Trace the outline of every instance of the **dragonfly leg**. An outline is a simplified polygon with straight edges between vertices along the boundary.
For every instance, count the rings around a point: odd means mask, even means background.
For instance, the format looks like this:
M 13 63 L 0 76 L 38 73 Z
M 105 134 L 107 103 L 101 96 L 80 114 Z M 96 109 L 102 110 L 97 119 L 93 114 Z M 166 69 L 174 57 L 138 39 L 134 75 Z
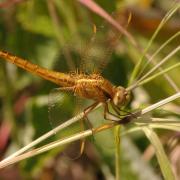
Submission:
M 85 109 L 84 110 L 84 119 L 85 117 L 87 124 L 88 122 L 88 126 L 92 129 L 93 129 L 93 127 L 87 116 L 87 114 L 93 110 L 93 109 L 100 103 L 96 102 L 94 103 Z
M 108 104 L 106 103 L 104 103 L 104 119 L 112 121 L 116 121 L 117 122 L 121 120 L 120 117 L 116 115 L 109 112 Z
M 93 126 L 91 122 L 89 120 L 87 116 L 87 114 L 95 108 L 95 107 L 100 103 L 96 102 L 94 103 L 85 109 L 84 110 L 84 117 L 88 125 L 92 131 L 93 137 L 94 140 L 94 135 Z
M 86 108 L 84 110 L 84 114 L 86 115 L 96 107 L 99 103 L 100 102 L 96 102 Z
M 112 101 L 110 102 L 113 109 L 120 117 L 120 109 L 116 106 L 115 105 Z
M 122 118 L 119 122 L 119 124 L 126 124 L 130 122 L 134 119 L 141 115 L 141 111 L 137 111 L 137 112 L 129 114 L 124 116 L 124 118 Z
M 78 157 L 78 158 L 83 154 L 85 147 L 85 143 L 86 141 L 84 137 L 82 140 L 81 138 L 81 140 L 80 144 L 81 142 L 80 147 L 80 153 Z M 82 118 L 81 121 L 81 126 L 84 131 L 85 127 L 84 129 L 84 123 Z
M 85 149 L 86 142 L 86 138 L 82 138 L 79 143 L 80 143 L 79 154 L 75 157 L 70 159 L 72 160 L 76 160 L 76 159 L 80 158 L 83 153 Z M 80 121 L 80 125 L 82 130 L 84 131 L 85 129 L 84 119 L 85 119 L 88 125 L 89 127 L 90 125 L 90 129 L 92 129 L 92 125 L 89 120 L 86 114 Z
M 126 116 L 126 115 L 131 115 L 132 117 L 137 118 L 137 116 L 139 113 L 135 112 L 135 113 L 129 112 L 129 111 L 123 110 L 119 107 L 118 106 L 115 106 L 113 102 L 110 102 L 113 109 L 117 114 L 120 115 L 120 112 L 124 112 L 128 114 L 123 115 L 123 116 Z M 138 111 L 139 112 L 139 111 Z M 122 116 L 122 115 L 121 116 Z
M 118 116 L 114 114 L 109 112 L 108 105 L 106 102 L 104 105 L 104 118 L 107 120 L 109 120 L 117 122 L 120 124 L 126 124 L 130 122 L 131 122 L 132 119 L 137 118 L 137 116 L 141 113 L 138 111 L 137 113 L 133 114 L 134 113 L 129 113 L 126 115 L 120 115 L 120 112 L 119 114 L 118 110 L 121 111 L 121 109 L 118 109 L 118 106 L 116 110 L 115 105 L 113 106 L 111 103 L 113 110 L 114 108 L 114 110 L 118 115 Z
M 93 141 L 95 138 L 94 138 L 94 131 L 93 131 L 93 126 L 88 117 L 87 117 L 87 115 L 83 117 L 84 117 L 86 122 L 86 121 L 88 126 L 88 125 L 92 132 L 92 136 L 93 136 Z M 86 141 L 84 140 L 84 141 Z M 85 142 L 84 143 L 85 143 Z

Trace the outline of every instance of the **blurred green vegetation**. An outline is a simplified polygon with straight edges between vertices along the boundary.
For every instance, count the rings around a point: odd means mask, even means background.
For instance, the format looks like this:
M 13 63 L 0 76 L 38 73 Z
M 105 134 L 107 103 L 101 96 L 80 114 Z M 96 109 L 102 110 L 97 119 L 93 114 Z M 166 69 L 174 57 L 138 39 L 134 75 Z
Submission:
M 38 1 L 32 0 L 26 1 L 21 0 L 17 1 L 0 1 L 0 49 L 5 50 L 40 66 L 65 72 L 69 71 L 72 64 L 80 64 L 79 59 L 81 54 L 87 63 L 93 64 L 93 52 L 96 53 L 100 60 L 108 62 L 102 71 L 102 75 L 116 85 L 121 85 L 126 87 L 130 76 L 134 66 L 140 57 L 139 51 L 132 46 L 125 37 L 120 37 L 118 43 L 114 48 L 112 54 L 106 53 L 106 48 L 109 50 L 106 37 L 111 28 L 106 22 L 78 2 L 73 0 L 56 0 Z M 0 64 L 0 121 L 2 129 L 7 127 L 6 137 L 2 136 L 0 140 L 1 158 L 8 154 L 13 152 L 34 139 L 51 129 L 48 116 L 48 95 L 53 88 L 57 88 L 57 86 L 51 83 L 22 70 L 11 64 L 5 62 L 1 59 Z M 112 131 L 104 134 L 99 141 L 91 140 L 92 144 L 88 143 L 83 157 L 75 161 L 70 161 L 60 155 L 61 149 L 60 147 L 49 152 L 27 160 L 3 170 L 1 175 L 6 179 L 10 178 L 16 171 L 16 178 L 31 179 L 73 179 L 79 167 L 83 179 L 107 179 L 114 175 L 114 148 L 109 148 L 103 145 L 106 140 L 108 145 L 114 141 Z M 138 0 L 133 3 L 129 1 L 95 1 L 109 13 L 119 13 L 121 18 L 121 23 L 126 24 L 129 12 L 132 12 L 132 19 L 127 30 L 131 32 L 140 45 L 145 48 L 150 37 L 157 27 L 164 14 L 168 11 L 171 3 L 171 0 L 157 1 L 144 1 Z M 161 179 L 160 171 L 157 168 L 158 164 L 151 161 L 151 163 L 144 162 L 141 158 L 149 144 L 143 133 L 138 133 L 127 137 L 122 142 L 122 175 L 123 179 Z M 135 109 L 158 101 L 173 94 L 174 90 L 163 77 L 159 77 L 153 81 L 133 92 Z M 180 29 L 179 14 L 175 14 L 162 30 L 150 49 L 150 54 L 154 52 L 159 46 Z M 179 36 L 157 56 L 157 61 L 168 55 L 179 43 Z M 180 82 L 177 75 L 180 69 L 177 68 L 168 73 L 180 88 Z M 180 102 L 176 101 L 167 107 L 170 111 L 174 111 L 177 115 L 179 111 L 178 106 Z M 177 54 L 164 66 L 167 67 L 179 61 L 179 54 Z M 98 111 L 91 115 L 91 119 L 97 121 L 104 118 Z M 97 25 L 97 33 L 95 43 L 91 42 L 91 38 L 93 35 L 93 24 Z M 66 111 L 73 115 L 71 104 L 60 112 Z M 160 135 L 165 136 L 174 133 L 167 131 L 159 131 Z M 89 57 L 86 51 L 87 47 L 91 51 Z M 67 58 L 67 51 L 69 55 L 70 53 L 73 60 Z M 53 136 L 50 140 L 54 140 Z

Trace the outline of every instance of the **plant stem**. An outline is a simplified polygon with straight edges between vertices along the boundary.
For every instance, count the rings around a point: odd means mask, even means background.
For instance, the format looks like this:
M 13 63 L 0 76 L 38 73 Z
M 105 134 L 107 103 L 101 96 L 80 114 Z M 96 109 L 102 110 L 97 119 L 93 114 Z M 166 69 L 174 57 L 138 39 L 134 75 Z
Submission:
M 180 66 L 180 63 L 177 63 L 173 65 L 168 68 L 165 69 L 160 72 L 155 74 L 150 77 L 145 79 L 140 82 L 136 82 L 136 83 L 132 85 L 125 89 L 128 91 L 134 90 L 132 89 L 139 87 L 137 86 L 143 85 L 147 83 L 157 77 L 168 72 L 169 71 L 174 69 Z
M 140 71 L 141 66 L 144 59 L 145 56 L 146 58 L 146 55 L 150 47 L 154 40 L 157 36 L 159 32 L 167 21 L 171 18 L 173 14 L 177 11 L 180 6 L 180 5 L 179 5 L 175 3 L 171 9 L 167 13 L 160 23 L 156 30 L 149 41 L 149 42 L 144 51 L 140 59 L 136 65 L 132 73 L 132 75 L 130 81 L 130 85 L 137 76 Z
M 51 136 L 54 131 L 58 132 L 61 128 L 61 130 L 66 127 L 70 124 L 72 124 L 72 121 L 75 122 L 78 120 L 78 116 L 84 115 L 84 113 L 80 113 L 79 115 L 69 120 L 62 124 L 58 127 L 51 131 L 45 134 L 18 151 L 7 158 L 0 162 L 0 169 L 5 167 L 9 165 L 20 161 L 24 159 L 32 157 L 36 155 L 47 151 L 56 147 L 60 146 L 73 142 L 73 141 L 87 137 L 91 135 L 107 129 L 113 128 L 115 126 L 120 125 L 117 123 L 111 123 L 105 124 L 97 128 L 84 131 L 73 135 L 69 137 L 64 138 L 46 145 L 42 147 L 32 150 L 23 154 L 22 153 L 34 146 L 36 143 L 36 145 Z M 177 99 L 178 98 L 180 98 L 180 92 L 173 95 L 146 108 L 141 111 L 142 112 L 141 115 L 142 115 L 149 112 L 170 102 Z M 116 157 L 119 157 L 120 153 L 120 149 L 117 154 L 118 156 Z M 120 168 L 120 165 L 118 164 L 117 170 L 121 169 Z M 120 162 L 119 160 L 118 163 Z
M 116 146 L 115 153 L 115 170 L 116 178 L 114 179 L 118 180 L 122 179 L 120 177 L 121 173 L 120 168 L 121 170 L 121 160 L 120 162 L 121 156 L 121 147 L 120 149 L 121 143 L 120 135 L 121 133 L 121 125 L 119 125 L 115 127 L 115 142 Z

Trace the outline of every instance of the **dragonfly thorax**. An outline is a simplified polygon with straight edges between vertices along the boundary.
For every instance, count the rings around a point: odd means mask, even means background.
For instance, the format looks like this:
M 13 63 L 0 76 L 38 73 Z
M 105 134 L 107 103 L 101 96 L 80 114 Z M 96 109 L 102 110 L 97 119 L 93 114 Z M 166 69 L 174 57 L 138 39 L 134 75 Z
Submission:
M 128 93 L 125 88 L 124 88 L 120 86 L 116 87 L 114 87 L 114 95 L 112 99 L 113 103 L 117 106 L 119 107 L 123 105 L 127 100 L 127 97 Z

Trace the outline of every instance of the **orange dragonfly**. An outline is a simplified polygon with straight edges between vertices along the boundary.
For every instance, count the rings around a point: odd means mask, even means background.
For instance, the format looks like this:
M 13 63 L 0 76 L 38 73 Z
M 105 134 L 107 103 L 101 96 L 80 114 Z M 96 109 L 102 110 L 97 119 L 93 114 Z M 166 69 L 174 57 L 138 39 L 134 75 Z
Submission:
M 120 109 L 127 100 L 128 98 L 129 92 L 127 92 L 125 88 L 121 86 L 114 86 L 111 82 L 104 78 L 99 74 L 95 73 L 88 75 L 84 73 L 63 73 L 50 70 L 41 67 L 28 61 L 23 59 L 4 51 L 0 51 L 0 57 L 5 60 L 6 60 L 31 73 L 37 75 L 58 85 L 61 86 L 60 90 L 62 91 L 66 91 L 71 92 L 77 96 L 89 99 L 94 100 L 95 102 L 87 108 L 86 108 L 84 112 L 86 114 L 93 109 L 100 103 L 102 103 L 104 107 L 104 118 L 108 120 L 115 121 L 120 121 Z M 110 112 L 108 107 L 108 103 L 109 101 L 112 107 L 115 112 L 115 114 Z
M 85 106 L 84 111 L 84 117 L 87 121 L 85 122 L 87 126 L 92 127 L 91 123 L 88 119 L 87 115 L 91 111 L 100 103 L 102 103 L 104 108 L 104 119 L 118 122 L 124 124 L 129 122 L 129 118 L 121 119 L 125 116 L 121 112 L 121 107 L 126 103 L 129 96 L 129 92 L 125 88 L 121 86 L 114 86 L 111 82 L 104 78 L 98 73 L 94 71 L 90 75 L 82 71 L 78 71 L 67 73 L 60 72 L 46 69 L 41 67 L 26 60 L 16 56 L 4 51 L 0 51 L 0 58 L 1 58 L 31 73 L 41 77 L 52 82 L 56 84 L 61 87 L 54 90 L 50 93 L 49 100 L 49 117 L 51 125 L 55 127 L 70 118 L 71 113 L 61 112 L 65 105 L 67 101 L 69 101 L 72 106 L 73 102 L 69 100 L 74 95 L 80 100 L 81 97 L 87 99 L 95 101 L 89 105 Z M 72 159 L 76 159 L 73 157 L 79 157 L 82 153 L 84 149 L 84 140 L 82 140 L 78 150 L 78 154 L 73 155 L 68 155 Z M 111 54 L 110 50 L 114 44 L 109 48 L 110 44 L 106 42 L 105 44 L 108 44 L 108 48 L 106 52 L 103 52 L 104 57 L 103 58 L 107 58 L 108 54 Z M 83 129 L 85 124 L 80 122 L 80 125 L 78 122 L 78 128 Z M 85 50 L 83 48 L 83 53 L 92 49 L 88 46 Z M 109 103 L 113 110 L 113 114 L 109 109 Z M 110 41 L 114 41 L 114 37 L 111 37 Z M 98 56 L 98 60 L 103 57 Z M 60 136 L 64 135 L 63 132 Z M 83 60 L 81 55 L 81 61 Z M 72 130 L 74 127 L 70 129 Z M 104 39 L 103 42 L 104 45 Z

